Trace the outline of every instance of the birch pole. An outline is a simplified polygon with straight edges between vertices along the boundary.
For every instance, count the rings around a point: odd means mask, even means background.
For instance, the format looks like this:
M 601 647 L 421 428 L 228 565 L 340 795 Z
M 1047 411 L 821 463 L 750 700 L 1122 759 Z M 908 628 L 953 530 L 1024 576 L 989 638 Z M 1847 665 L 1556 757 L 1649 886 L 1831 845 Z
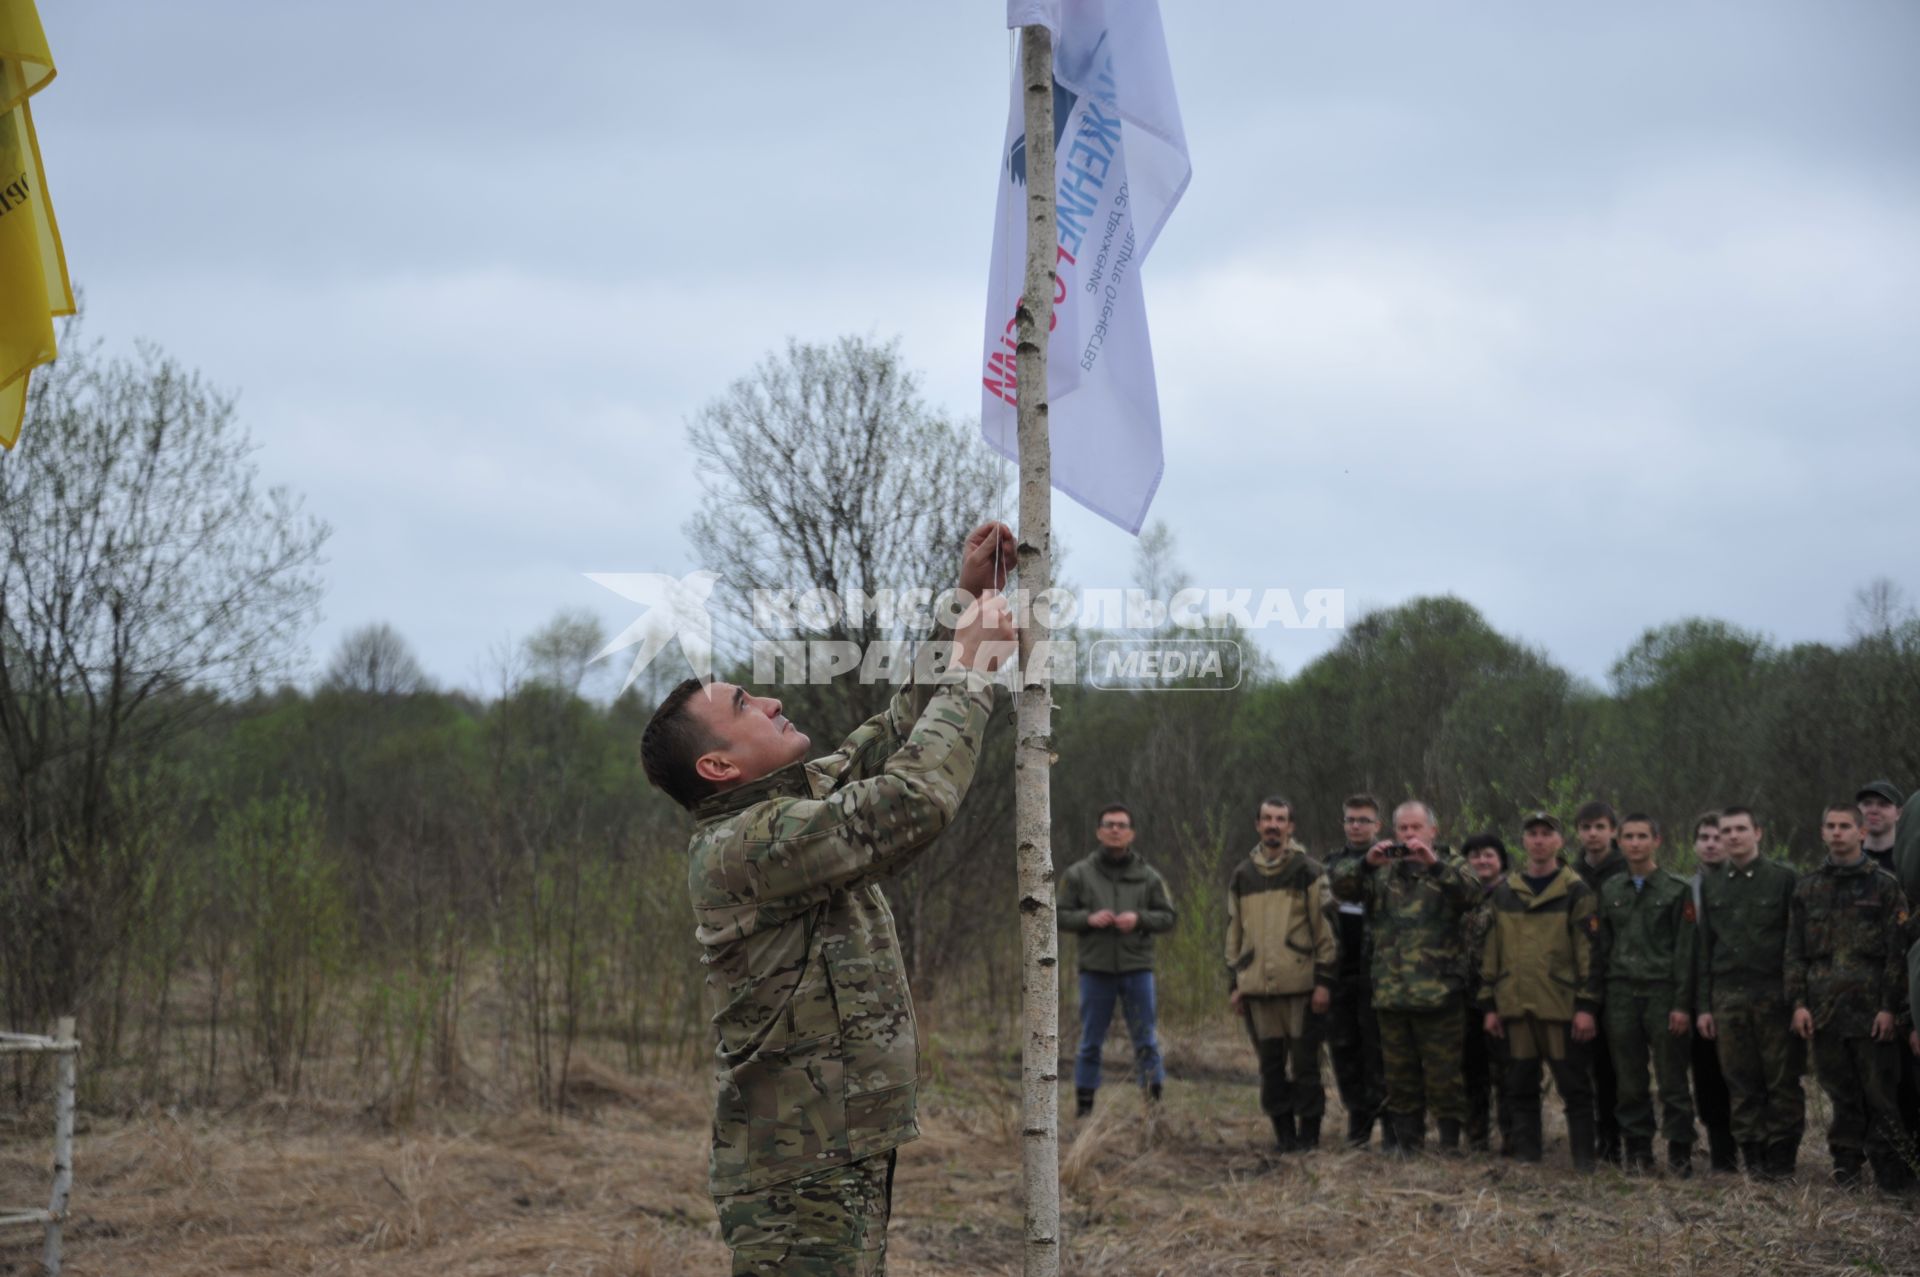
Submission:
M 1028 602 L 1019 640 L 1021 683 L 1016 705 L 1015 812 L 1023 963 L 1022 1173 L 1025 1226 L 1022 1269 L 1026 1277 L 1056 1277 L 1061 1266 L 1058 1129 L 1059 1011 L 1058 941 L 1050 837 L 1051 696 L 1045 652 L 1051 629 L 1041 601 L 1051 586 L 1051 466 L 1047 395 L 1047 349 L 1053 309 L 1057 244 L 1051 31 L 1034 24 L 1021 29 L 1021 58 L 1026 149 L 1027 241 L 1024 289 L 1016 314 L 1017 431 L 1020 479 L 1017 566 L 1020 587 Z

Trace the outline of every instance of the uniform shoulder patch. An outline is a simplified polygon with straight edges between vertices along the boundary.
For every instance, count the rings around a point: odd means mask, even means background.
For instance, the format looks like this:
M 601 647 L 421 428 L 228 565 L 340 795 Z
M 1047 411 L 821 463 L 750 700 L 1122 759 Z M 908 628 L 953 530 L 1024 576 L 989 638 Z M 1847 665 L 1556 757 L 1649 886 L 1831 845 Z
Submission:
M 1909 911 L 1905 909 L 1901 909 L 1896 912 L 1895 922 L 1897 926 L 1903 928 L 1907 926 L 1909 919 Z
M 1601 926 L 1601 920 L 1597 913 L 1587 917 L 1584 924 L 1585 928 L 1590 935 L 1596 935 L 1600 932 Z
M 1690 897 L 1683 905 L 1683 923 L 1692 924 L 1697 921 L 1697 912 L 1693 902 Z

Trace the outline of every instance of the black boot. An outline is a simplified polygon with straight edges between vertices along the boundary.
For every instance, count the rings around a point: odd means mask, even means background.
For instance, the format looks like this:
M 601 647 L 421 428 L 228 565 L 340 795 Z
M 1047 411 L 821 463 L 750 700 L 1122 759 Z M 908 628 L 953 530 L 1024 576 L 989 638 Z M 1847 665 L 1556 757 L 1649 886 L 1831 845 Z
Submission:
M 1455 1155 L 1459 1154 L 1462 1129 L 1458 1119 L 1439 1119 L 1437 1146 L 1439 1151 L 1444 1154 Z
M 1296 1146 L 1299 1151 L 1312 1151 L 1318 1148 L 1320 1140 L 1322 1118 L 1317 1117 L 1299 1119 Z
M 1090 1115 L 1093 1109 L 1096 1090 L 1091 1088 L 1075 1088 L 1076 1100 L 1075 1117 L 1084 1118 Z
M 1543 1118 L 1538 1106 L 1530 1109 L 1523 1108 L 1515 1112 L 1513 1126 L 1514 1158 L 1523 1163 L 1540 1163 L 1543 1158 Z
M 1271 1116 L 1278 1153 L 1289 1153 L 1298 1150 L 1298 1138 L 1295 1127 L 1295 1120 L 1291 1114 Z
M 1161 1101 L 1163 1093 L 1163 1084 L 1159 1082 L 1152 1082 L 1148 1088 L 1148 1097 L 1150 1101 L 1156 1104 Z
M 1657 1169 L 1651 1138 L 1625 1137 L 1625 1146 L 1626 1168 L 1630 1171 L 1649 1173 L 1655 1173 Z
M 1348 1118 L 1346 1139 L 1349 1146 L 1355 1148 L 1366 1148 L 1371 1141 L 1373 1122 L 1372 1118 L 1349 1114 Z
M 1862 1178 L 1864 1160 L 1864 1156 L 1861 1150 L 1852 1148 L 1831 1148 L 1833 1166 L 1832 1177 L 1835 1184 L 1844 1187 L 1851 1187 L 1858 1184 Z
M 1876 1185 L 1883 1193 L 1896 1194 L 1909 1192 L 1913 1187 L 1914 1174 L 1899 1153 L 1893 1150 L 1877 1150 L 1869 1159 L 1873 1169 Z
M 1594 1115 L 1589 1111 L 1567 1113 L 1568 1139 L 1572 1164 L 1577 1173 L 1590 1173 L 1595 1169 L 1596 1139 Z
M 1710 1169 L 1715 1172 L 1734 1174 L 1739 1170 L 1737 1147 L 1732 1138 L 1730 1132 L 1716 1131 L 1709 1129 L 1709 1142 Z
M 1764 1178 L 1766 1172 L 1765 1161 L 1766 1146 L 1760 1142 L 1743 1142 L 1739 1145 L 1742 1164 L 1748 1177 L 1758 1180 Z
M 1774 1142 L 1767 1147 L 1765 1155 L 1765 1166 L 1767 1178 L 1777 1181 L 1789 1181 L 1793 1179 L 1796 1171 L 1798 1140 Z
M 1383 1109 L 1378 1112 L 1381 1137 L 1381 1151 L 1387 1153 L 1397 1152 L 1398 1147 L 1398 1131 L 1395 1125 L 1393 1115 Z
M 1669 1173 L 1678 1178 L 1690 1178 L 1692 1174 L 1691 1144 L 1669 1140 L 1667 1161 Z
M 1396 1151 L 1401 1158 L 1419 1156 L 1423 1151 L 1425 1139 L 1425 1113 L 1402 1114 L 1394 1113 L 1388 1115 L 1394 1129 Z

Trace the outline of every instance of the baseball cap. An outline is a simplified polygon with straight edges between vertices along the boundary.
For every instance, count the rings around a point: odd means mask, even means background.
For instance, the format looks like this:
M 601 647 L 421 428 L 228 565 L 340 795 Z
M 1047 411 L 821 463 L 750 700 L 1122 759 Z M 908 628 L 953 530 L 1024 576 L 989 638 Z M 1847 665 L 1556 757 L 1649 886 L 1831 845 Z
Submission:
M 1868 796 L 1876 796 L 1884 799 L 1896 807 L 1900 807 L 1904 801 L 1904 795 L 1895 787 L 1891 781 L 1882 779 L 1869 782 L 1861 787 L 1855 795 L 1855 801 Z
M 1523 829 L 1543 824 L 1564 835 L 1564 828 L 1562 822 L 1554 815 L 1545 811 L 1535 811 L 1527 816 L 1523 822 Z

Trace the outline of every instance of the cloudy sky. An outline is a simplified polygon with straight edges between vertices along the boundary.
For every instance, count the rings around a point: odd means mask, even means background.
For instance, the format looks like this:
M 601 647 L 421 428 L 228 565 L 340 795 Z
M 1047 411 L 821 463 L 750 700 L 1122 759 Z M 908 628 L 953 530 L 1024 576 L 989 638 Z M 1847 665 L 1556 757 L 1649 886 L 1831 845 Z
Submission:
M 1852 591 L 1881 574 L 1920 596 L 1920 523 L 1909 501 L 1920 452 L 1920 11 L 1910 0 L 1319 5 L 1172 0 L 1163 10 L 1195 176 L 1145 269 L 1169 462 L 1156 504 L 1192 577 L 1222 587 L 1344 588 L 1351 609 L 1450 590 L 1578 672 L 1595 678 L 1650 623 L 1716 614 L 1787 640 L 1843 640 Z M 222 3 L 40 0 L 60 79 L 35 102 L 48 178 L 92 334 L 118 347 L 145 336 L 238 394 L 267 478 L 295 486 L 334 528 L 316 661 L 352 626 L 390 620 L 442 681 L 473 684 L 488 647 L 581 604 L 623 627 L 629 607 L 580 574 L 692 569 L 682 526 L 698 496 L 683 435 L 688 416 L 787 337 L 899 336 L 933 403 L 971 419 L 1010 54 L 1000 1 L 809 4 Z M 1057 519 L 1078 584 L 1125 585 L 1133 539 L 1060 499 Z M 1292 670 L 1334 636 L 1282 636 L 1275 654 Z

